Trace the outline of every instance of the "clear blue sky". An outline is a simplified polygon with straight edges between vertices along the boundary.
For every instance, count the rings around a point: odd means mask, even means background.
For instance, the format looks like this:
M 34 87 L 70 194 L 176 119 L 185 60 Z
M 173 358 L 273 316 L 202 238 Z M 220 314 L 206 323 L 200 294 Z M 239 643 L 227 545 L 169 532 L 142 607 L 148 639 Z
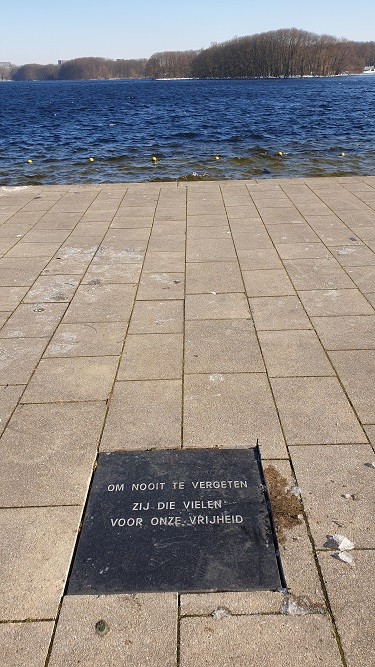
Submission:
M 188 0 L 184 2 L 173 0 L 114 0 L 106 2 L 102 0 L 61 0 L 57 2 L 44 0 L 3 0 L 0 16 L 1 33 L 0 42 L 0 61 L 10 61 L 18 65 L 31 62 L 48 63 L 84 56 L 99 56 L 111 58 L 135 58 L 148 57 L 155 51 L 197 49 L 207 47 L 212 42 L 221 42 L 239 36 L 281 28 L 295 27 L 321 34 L 328 34 L 361 41 L 375 41 L 375 0 L 359 0 L 347 4 L 342 0 L 313 0 L 309 3 L 298 0 L 203 0 Z

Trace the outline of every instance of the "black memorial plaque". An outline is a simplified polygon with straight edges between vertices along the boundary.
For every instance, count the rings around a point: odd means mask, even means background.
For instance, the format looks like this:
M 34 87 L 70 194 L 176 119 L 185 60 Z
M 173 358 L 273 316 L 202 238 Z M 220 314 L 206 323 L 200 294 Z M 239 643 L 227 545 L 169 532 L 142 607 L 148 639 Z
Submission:
M 91 489 L 68 586 L 68 594 L 102 594 L 173 591 L 179 592 L 274 590 L 282 588 L 281 578 L 256 449 L 244 450 L 207 450 L 127 453 L 123 452 L 100 454 Z

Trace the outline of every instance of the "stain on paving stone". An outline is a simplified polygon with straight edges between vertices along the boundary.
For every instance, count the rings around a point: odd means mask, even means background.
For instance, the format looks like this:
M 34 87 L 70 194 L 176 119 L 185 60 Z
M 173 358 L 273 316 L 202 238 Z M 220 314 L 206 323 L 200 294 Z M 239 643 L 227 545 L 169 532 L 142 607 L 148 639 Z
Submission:
M 302 523 L 301 517 L 302 505 L 298 497 L 292 493 L 287 480 L 272 466 L 268 466 L 264 471 L 265 478 L 267 483 L 268 491 L 271 503 L 273 516 L 279 544 L 285 544 L 286 540 L 286 536 L 285 531 L 294 527 Z

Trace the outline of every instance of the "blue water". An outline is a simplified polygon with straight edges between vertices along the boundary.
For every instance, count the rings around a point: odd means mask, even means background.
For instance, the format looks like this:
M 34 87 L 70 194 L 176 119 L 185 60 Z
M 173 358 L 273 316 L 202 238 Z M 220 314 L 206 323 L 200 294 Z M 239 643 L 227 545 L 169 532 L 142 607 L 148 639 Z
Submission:
M 277 80 L 158 81 L 10 82 L 0 83 L 0 185 L 118 182 L 161 180 L 199 180 L 375 174 L 375 76 L 354 76 L 349 77 Z M 157 156 L 157 162 L 151 163 L 152 154 Z

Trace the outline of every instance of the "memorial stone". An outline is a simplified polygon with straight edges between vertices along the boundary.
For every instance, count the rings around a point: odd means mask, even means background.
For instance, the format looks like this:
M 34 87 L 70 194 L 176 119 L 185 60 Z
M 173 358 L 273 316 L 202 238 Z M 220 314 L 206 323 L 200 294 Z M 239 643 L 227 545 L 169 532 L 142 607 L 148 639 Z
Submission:
M 277 590 L 281 589 L 283 580 L 275 548 L 275 540 L 257 450 L 221 450 L 126 452 L 103 453 L 99 455 L 68 587 L 68 594 L 104 594 L 175 591 L 179 592 Z

